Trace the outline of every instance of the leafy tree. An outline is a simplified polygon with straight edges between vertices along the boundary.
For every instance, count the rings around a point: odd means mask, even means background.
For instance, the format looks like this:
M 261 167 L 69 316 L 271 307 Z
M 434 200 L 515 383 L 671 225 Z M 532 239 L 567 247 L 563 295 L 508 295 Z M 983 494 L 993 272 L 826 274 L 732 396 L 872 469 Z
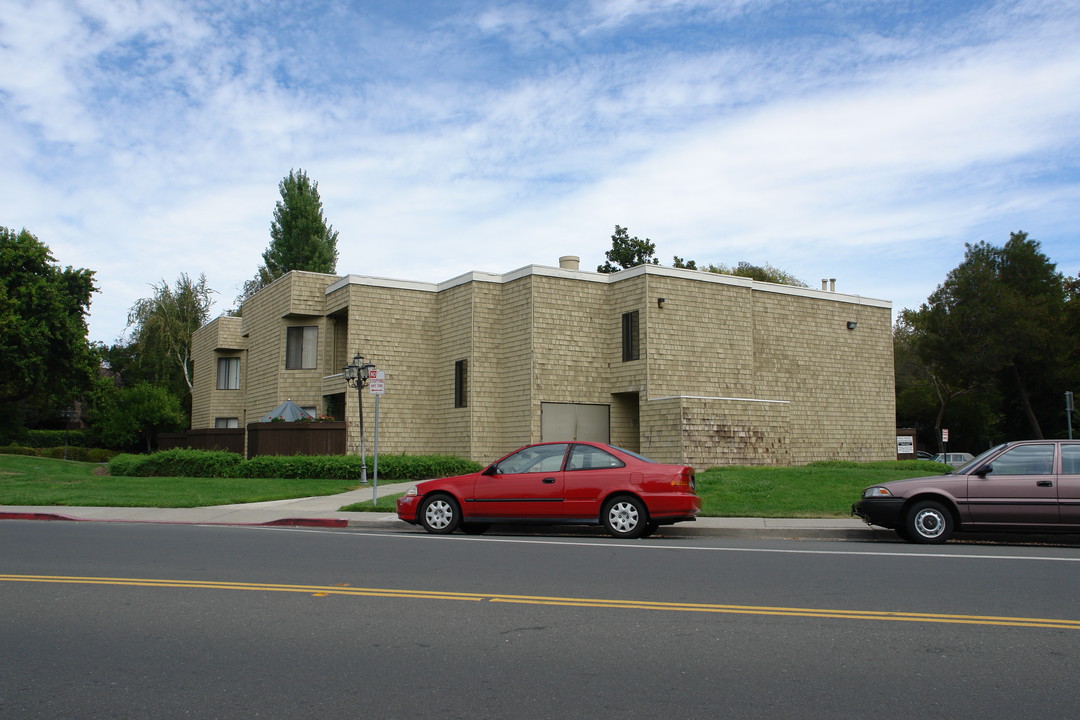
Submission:
M 616 225 L 615 232 L 611 237 L 613 248 L 605 253 L 607 259 L 605 263 L 597 268 L 598 273 L 611 273 L 645 264 L 659 265 L 659 261 L 654 258 L 655 244 L 647 238 L 643 240 L 636 237 L 629 237 L 627 229 Z
M 1054 415 L 1064 364 L 1071 342 L 1065 335 L 1066 290 L 1064 280 L 1054 264 L 1041 252 L 1040 244 L 1021 231 L 1014 233 L 1002 248 L 984 242 L 966 245 L 965 258 L 917 311 L 904 311 L 902 318 L 917 336 L 914 341 L 920 358 L 943 389 L 938 393 L 943 406 L 938 416 L 943 418 L 949 398 L 959 393 L 991 389 L 999 394 L 1003 429 L 1008 436 L 1043 437 L 1043 422 Z
M 716 265 L 710 264 L 704 269 L 709 272 L 745 277 L 758 281 L 789 285 L 800 287 L 809 287 L 806 283 L 789 273 L 774 267 L 769 263 L 759 266 L 741 260 L 735 267 L 729 267 L 722 264 Z
M 685 260 L 678 256 L 674 256 L 673 261 L 673 267 L 681 269 L 687 269 L 696 270 L 697 269 L 696 261 L 692 260 Z
M 89 415 L 95 440 L 106 447 L 126 449 L 142 446 L 148 452 L 152 450 L 158 433 L 179 430 L 187 425 L 187 417 L 177 398 L 166 388 L 145 382 L 139 382 L 131 386 L 117 386 L 112 378 L 104 377 L 98 381 L 91 399 Z
M 191 338 L 193 333 L 208 321 L 214 291 L 207 286 L 205 275 L 201 274 L 196 282 L 186 274 L 182 273 L 172 288 L 164 280 L 151 286 L 154 292 L 151 297 L 140 299 L 129 310 L 128 327 L 133 329 L 131 342 L 127 350 L 113 347 L 107 356 L 124 363 L 123 367 L 111 368 L 122 373 L 128 382 L 143 379 L 165 387 L 176 396 L 179 402 L 189 409 L 192 380 Z
M 29 404 L 54 407 L 68 404 L 90 386 L 96 369 L 95 356 L 87 339 L 86 317 L 92 293 L 96 292 L 93 270 L 58 267 L 48 247 L 25 229 L 17 232 L 0 226 L 0 374 L 0 423 L 20 424 L 24 409 Z
M 338 234 L 325 220 L 317 183 L 312 183 L 303 169 L 292 171 L 279 184 L 280 199 L 276 204 L 270 231 L 271 239 L 269 246 L 262 254 L 264 264 L 259 267 L 255 277 L 244 284 L 243 293 L 237 300 L 239 304 L 263 287 L 292 270 L 299 270 L 334 274 L 338 257 L 337 242 Z

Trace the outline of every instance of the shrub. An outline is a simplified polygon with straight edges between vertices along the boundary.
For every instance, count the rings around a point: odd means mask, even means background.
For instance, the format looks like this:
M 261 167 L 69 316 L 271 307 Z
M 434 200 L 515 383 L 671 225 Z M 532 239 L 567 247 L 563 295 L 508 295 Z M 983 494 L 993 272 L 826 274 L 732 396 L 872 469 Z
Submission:
M 34 448 L 49 448 L 62 447 L 66 444 L 70 447 L 85 447 L 89 445 L 87 432 L 82 430 L 27 430 L 25 437 L 20 439 L 20 444 Z
M 74 461 L 96 463 L 105 463 L 117 453 L 113 451 L 105 449 L 69 446 L 66 450 L 66 459 Z M 55 459 L 65 459 L 65 447 L 50 447 L 42 448 L 13 445 L 0 446 L 0 454 L 45 457 Z
M 181 449 L 158 452 L 150 455 L 118 455 L 109 460 L 109 474 L 121 476 L 144 476 L 223 477 L 320 479 L 336 479 L 359 480 L 361 476 L 361 462 L 358 456 L 261 456 L 245 461 L 237 453 Z M 468 473 L 481 469 L 479 464 L 456 457 L 434 455 L 422 456 L 392 455 L 379 458 L 379 476 L 386 480 L 415 480 Z M 366 464 L 370 478 L 374 473 L 374 461 L 369 457 Z
M 244 459 L 236 453 L 224 451 L 210 451 L 174 449 L 154 453 L 149 455 L 118 455 L 109 462 L 109 471 L 111 475 L 150 477 L 154 476 L 205 477 L 215 478 L 240 476 L 240 467 Z

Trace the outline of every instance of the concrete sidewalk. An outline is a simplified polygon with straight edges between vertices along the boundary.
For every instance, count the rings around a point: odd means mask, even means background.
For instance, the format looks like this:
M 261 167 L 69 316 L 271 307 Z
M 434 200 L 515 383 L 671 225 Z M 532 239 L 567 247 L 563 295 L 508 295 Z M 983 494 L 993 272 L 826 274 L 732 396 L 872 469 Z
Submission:
M 41 520 L 222 525 L 334 527 L 401 532 L 423 532 L 420 528 L 401 521 L 393 514 L 366 512 L 340 512 L 340 507 L 372 499 L 372 489 L 367 487 L 341 494 L 266 502 L 191 508 L 131 508 L 52 506 L 0 506 L 0 520 Z M 857 519 L 700 518 L 695 521 L 662 527 L 656 535 L 667 537 L 713 537 L 896 540 L 893 531 L 870 527 Z M 413 483 L 379 484 L 378 497 L 405 492 Z

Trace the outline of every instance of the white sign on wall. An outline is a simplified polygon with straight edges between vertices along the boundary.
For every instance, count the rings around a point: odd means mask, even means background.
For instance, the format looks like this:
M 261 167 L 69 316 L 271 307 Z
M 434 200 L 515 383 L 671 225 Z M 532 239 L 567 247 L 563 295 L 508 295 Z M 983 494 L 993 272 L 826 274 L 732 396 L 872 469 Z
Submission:
M 914 437 L 907 435 L 898 435 L 896 438 L 897 455 L 915 455 Z

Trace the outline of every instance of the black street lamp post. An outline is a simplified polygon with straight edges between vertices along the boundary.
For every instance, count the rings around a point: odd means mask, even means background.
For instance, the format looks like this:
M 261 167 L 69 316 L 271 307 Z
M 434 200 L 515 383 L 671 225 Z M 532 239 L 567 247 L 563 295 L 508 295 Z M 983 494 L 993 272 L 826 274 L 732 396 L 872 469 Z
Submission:
M 357 391 L 359 414 L 360 449 L 361 467 L 361 480 L 364 485 L 368 483 L 367 477 L 366 454 L 364 434 L 363 395 L 363 389 L 366 385 L 369 375 L 369 371 L 375 368 L 374 364 L 365 363 L 363 356 L 358 353 L 354 356 L 351 364 L 347 365 L 343 368 L 343 374 L 349 387 L 355 387 Z

